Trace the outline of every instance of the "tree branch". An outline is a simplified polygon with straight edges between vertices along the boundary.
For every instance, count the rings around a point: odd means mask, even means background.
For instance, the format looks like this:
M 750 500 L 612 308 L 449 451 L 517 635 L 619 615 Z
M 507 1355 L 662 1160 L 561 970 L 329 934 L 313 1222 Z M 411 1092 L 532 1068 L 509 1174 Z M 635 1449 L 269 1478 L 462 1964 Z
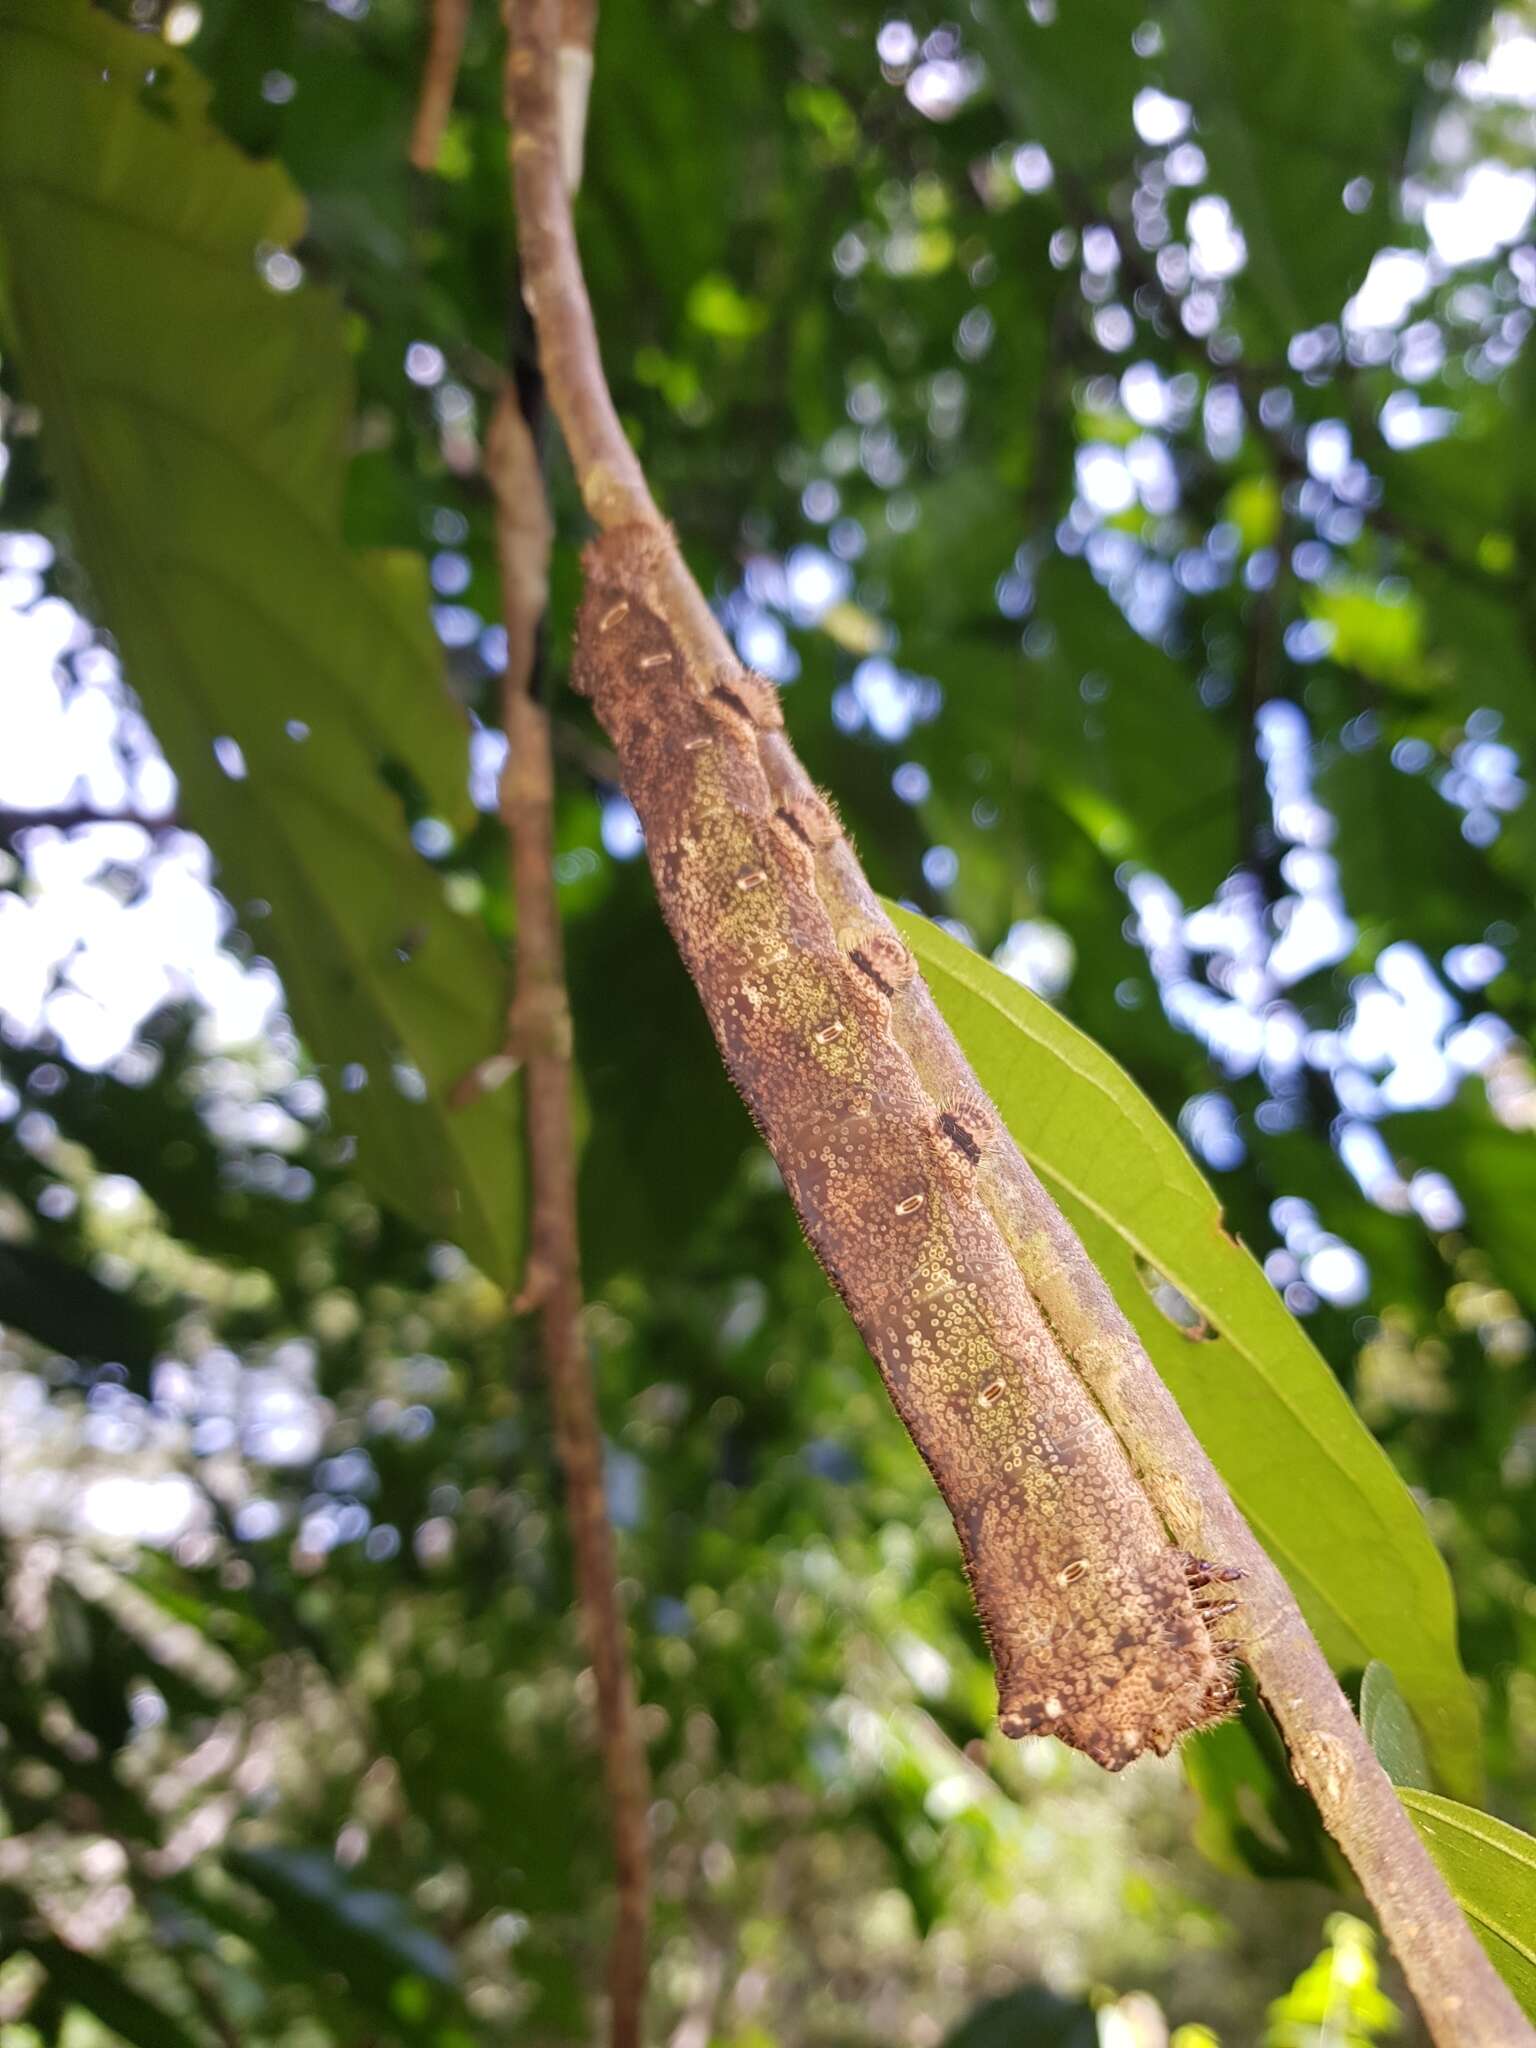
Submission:
M 567 187 L 562 171 L 556 24 L 562 14 L 558 3 L 543 7 L 537 20 L 530 8 L 505 0 L 510 50 L 506 90 L 524 296 L 538 334 L 541 361 L 548 384 L 551 363 L 557 364 L 562 397 L 555 407 L 589 515 L 602 527 L 629 521 L 661 522 L 640 466 L 624 435 L 602 373 L 596 334 L 581 272 Z M 567 365 L 584 367 L 570 375 Z
M 470 0 L 432 0 L 430 39 L 409 146 L 410 162 L 419 170 L 430 173 L 436 169 L 452 107 L 470 15 Z
M 509 379 L 498 404 L 487 440 L 487 470 L 497 502 L 497 540 L 508 648 L 502 699 L 508 754 L 501 794 L 517 920 L 515 985 L 508 1018 L 508 1047 L 522 1067 L 532 1206 L 527 1280 L 520 1304 L 539 1313 L 584 1629 L 596 1681 L 599 1733 L 615 1862 L 616 1917 L 608 1967 L 612 2048 L 640 2048 L 646 1988 L 649 1909 L 648 1829 L 649 1777 L 616 1578 L 615 1544 L 606 1506 L 600 1424 L 582 1323 L 575 1149 L 571 1116 L 571 1030 L 552 857 L 555 789 L 549 712 L 533 693 L 537 636 L 546 606 L 551 531 L 536 446 Z
M 0 808 L 0 840 L 9 843 L 30 829 L 47 828 L 68 832 L 85 827 L 101 825 L 130 825 L 152 837 L 162 837 L 189 830 L 174 814 L 151 815 L 130 811 L 101 810 L 87 803 L 32 809 Z
M 1439 2048 L 1530 2048 L 1536 2040 L 1452 1899 L 1373 1753 L 1285 1583 L 1251 1533 L 1100 1275 L 1015 1146 L 1004 1138 L 979 1177 L 984 1198 L 1051 1330 L 1122 1442 L 1144 1490 L 1176 1543 L 1246 1574 L 1232 1630 L 1286 1739 L 1295 1773 L 1312 1794 L 1379 1916 Z M 583 498 L 598 526 L 648 528 L 646 604 L 694 676 L 739 672 L 735 657 L 655 507 L 607 391 L 559 166 L 554 114 L 557 0 L 508 0 L 515 35 L 509 78 L 525 295 L 535 321 L 549 400 L 564 430 Z M 891 1004 L 891 1029 L 932 1103 L 977 1098 L 979 1086 L 925 987 L 914 977 Z M 815 889 L 834 928 L 890 929 L 850 847 L 840 833 L 815 854 Z M 758 732 L 758 759 L 776 801 L 809 805 L 816 795 L 783 733 Z M 677 694 L 658 687 L 652 720 L 663 727 Z

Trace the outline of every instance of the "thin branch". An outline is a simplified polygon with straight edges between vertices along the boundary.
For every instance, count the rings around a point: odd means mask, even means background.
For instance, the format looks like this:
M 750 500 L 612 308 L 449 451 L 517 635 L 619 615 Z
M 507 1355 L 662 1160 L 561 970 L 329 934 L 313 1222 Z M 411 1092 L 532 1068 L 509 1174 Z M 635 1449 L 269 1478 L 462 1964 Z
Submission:
M 1246 647 L 1240 682 L 1237 727 L 1237 760 L 1235 766 L 1237 843 L 1235 865 L 1259 876 L 1266 870 L 1259 846 L 1264 814 L 1264 779 L 1257 748 L 1259 712 L 1276 692 L 1283 645 L 1285 587 L 1292 573 L 1289 566 L 1294 539 L 1291 514 L 1282 512 L 1275 571 L 1270 580 L 1253 594 L 1246 621 Z
M 517 918 L 517 964 L 507 1043 L 522 1067 L 532 1202 L 528 1271 L 522 1303 L 539 1312 L 585 1634 L 596 1682 L 599 1734 L 615 1865 L 616 1912 L 609 1967 L 611 2048 L 640 2048 L 646 1991 L 649 1913 L 648 1772 L 624 1621 L 616 1585 L 615 1545 L 605 1497 L 600 1423 L 582 1322 L 575 1146 L 571 1113 L 571 1030 L 553 860 L 555 784 L 550 716 L 534 689 L 538 636 L 547 603 L 551 528 L 537 448 L 511 380 L 507 380 L 487 440 L 487 470 L 497 501 L 497 542 L 508 647 L 502 702 L 508 754 L 501 792 Z
M 487 465 L 498 499 L 497 541 L 508 642 L 502 706 L 509 753 L 501 791 L 517 923 L 515 986 L 508 1021 L 508 1042 L 521 1062 L 532 1202 L 527 1280 L 519 1306 L 538 1310 L 584 1628 L 596 1679 L 599 1728 L 616 1870 L 617 1916 L 610 1962 L 612 2048 L 639 2048 L 645 1990 L 649 1894 L 647 1829 L 648 1773 L 616 1579 L 615 1546 L 605 1500 L 600 1424 L 582 1323 L 575 1150 L 571 1114 L 571 1031 L 552 855 L 555 785 L 548 713 L 532 691 L 536 635 L 546 604 L 550 529 L 535 445 L 509 382 L 496 411 L 487 443 Z
M 153 837 L 161 837 L 189 830 L 174 814 L 144 814 L 131 811 L 101 810 L 86 804 L 67 804 L 62 806 L 18 809 L 0 809 L 0 839 L 8 843 L 30 829 L 47 828 L 68 832 L 85 827 L 107 825 L 129 825 Z
M 470 15 L 470 0 L 432 0 L 432 16 L 428 51 L 409 146 L 410 162 L 419 170 L 430 173 L 436 169 L 452 108 Z
M 986 1199 L 1052 1329 L 1122 1441 L 1147 1494 L 1176 1542 L 1246 1573 L 1233 1633 L 1288 1744 L 1292 1763 L 1370 1898 L 1439 2048 L 1532 2048 L 1536 2041 L 1446 1888 L 1369 1745 L 1290 1591 L 1248 1528 L 1102 1278 L 1021 1155 L 1010 1145 L 988 1166 Z M 636 521 L 652 530 L 653 603 L 685 659 L 700 674 L 735 665 L 735 656 L 660 519 L 607 391 L 559 166 L 554 93 L 557 0 L 507 0 L 515 38 L 509 78 L 516 141 L 513 154 L 526 297 L 537 327 L 548 397 L 564 431 L 586 507 L 604 529 Z M 932 1101 L 979 1094 L 975 1077 L 921 982 L 893 1010 L 893 1028 Z M 840 837 L 817 860 L 817 889 L 835 926 L 883 924 L 883 913 L 847 842 Z M 810 800 L 811 785 L 783 734 L 760 734 L 761 764 L 780 798 Z
M 633 520 L 659 524 L 660 517 L 637 460 L 624 435 L 601 371 L 597 340 L 580 266 L 562 160 L 557 58 L 558 0 L 542 9 L 538 21 L 527 6 L 504 0 L 509 38 L 507 93 L 524 296 L 538 333 L 540 356 L 548 381 L 550 363 L 591 365 L 596 374 L 561 377 L 561 397 L 555 407 L 589 515 L 603 527 Z

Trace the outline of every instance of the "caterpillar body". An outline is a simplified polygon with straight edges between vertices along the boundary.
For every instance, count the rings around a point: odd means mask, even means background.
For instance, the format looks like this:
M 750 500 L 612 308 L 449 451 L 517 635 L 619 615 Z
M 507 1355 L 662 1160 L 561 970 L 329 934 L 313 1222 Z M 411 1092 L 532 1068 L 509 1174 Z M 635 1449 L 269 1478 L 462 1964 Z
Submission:
M 624 787 L 641 819 L 659 900 L 734 1080 L 778 1163 L 808 1239 L 874 1355 L 894 1405 L 947 1502 L 998 1677 L 1000 1728 L 1011 1737 L 1050 1732 L 1112 1770 L 1224 1716 L 1234 1703 L 1230 1661 L 1210 1633 L 1219 1612 L 1194 1595 L 1229 1574 L 1178 1551 L 1147 1501 L 1114 1434 L 1060 1350 L 976 1185 L 997 1121 L 984 1098 L 932 1103 L 890 1025 L 915 966 L 888 924 L 837 930 L 816 889 L 817 858 L 841 833 L 831 806 L 811 797 L 777 805 L 759 758 L 759 738 L 782 723 L 772 686 L 743 669 L 697 671 L 663 613 L 667 535 L 634 526 L 609 532 L 588 546 L 573 673 L 616 747 Z

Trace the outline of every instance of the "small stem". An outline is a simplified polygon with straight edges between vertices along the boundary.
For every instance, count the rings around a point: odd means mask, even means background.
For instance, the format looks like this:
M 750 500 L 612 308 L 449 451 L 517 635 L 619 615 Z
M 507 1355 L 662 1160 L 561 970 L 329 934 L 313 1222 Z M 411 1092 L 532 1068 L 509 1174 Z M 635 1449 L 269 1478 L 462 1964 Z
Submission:
M 45 827 L 67 832 L 84 827 L 102 825 L 130 825 L 156 838 L 190 830 L 174 815 L 149 815 L 128 811 L 101 810 L 89 805 L 67 805 L 32 809 L 0 809 L 0 841 L 9 843 L 28 830 Z
M 470 0 L 432 0 L 430 40 L 409 147 L 410 162 L 419 170 L 431 173 L 437 166 L 446 127 L 451 114 L 470 13 Z
M 532 1202 L 527 1281 L 521 1303 L 539 1312 L 583 1623 L 596 1680 L 600 1737 L 615 1857 L 617 1910 L 610 1964 L 612 2048 L 638 2048 L 647 1974 L 649 1775 L 616 1580 L 615 1546 L 605 1500 L 601 1432 L 582 1322 L 575 1149 L 571 1121 L 571 1031 L 552 855 L 554 777 L 548 712 L 532 695 L 534 646 L 545 603 L 549 530 L 536 451 L 509 384 L 497 409 L 486 452 L 498 503 L 497 534 L 508 642 L 502 709 L 509 753 L 501 793 L 517 919 L 517 967 L 507 1037 L 521 1061 Z
M 1056 1336 L 1119 1436 L 1147 1494 L 1178 1544 L 1246 1573 L 1234 1634 L 1288 1745 L 1292 1766 L 1350 1861 L 1397 1955 L 1438 2048 L 1536 2048 L 1536 2039 L 1452 1898 L 1377 1760 L 1286 1584 L 1252 1534 L 1108 1288 L 1068 1224 L 1015 1147 L 989 1172 L 989 1204 Z M 666 541 L 654 554 L 654 599 L 688 664 L 703 674 L 736 658 L 661 519 L 607 390 L 558 159 L 554 87 L 558 0 L 506 0 L 514 40 L 508 82 L 525 297 L 534 319 L 549 402 L 564 431 L 585 504 L 600 527 L 642 523 Z M 919 985 L 892 1026 L 932 1101 L 980 1091 L 967 1062 L 927 991 Z M 883 913 L 846 839 L 817 862 L 817 888 L 835 925 L 883 921 Z M 811 784 L 783 733 L 760 735 L 761 760 L 772 788 L 785 796 L 810 794 Z
M 597 338 L 581 272 L 567 186 L 561 167 L 561 129 L 556 56 L 561 9 L 556 0 L 536 8 L 504 0 L 509 39 L 507 93 L 524 296 L 537 331 L 547 381 L 551 361 L 561 366 L 562 402 L 556 409 L 587 510 L 597 524 L 606 527 L 631 521 L 661 522 L 639 464 L 625 436 L 601 370 Z M 563 375 L 565 365 L 595 366 L 596 374 Z
M 538 634 L 546 606 L 551 528 L 535 442 L 510 380 L 503 389 L 487 440 L 487 470 L 497 501 L 497 540 L 508 648 L 502 700 L 508 755 L 501 793 L 517 919 L 517 970 L 508 1021 L 508 1046 L 521 1063 L 532 1200 L 528 1270 L 521 1304 L 539 1313 L 585 1636 L 596 1680 L 599 1732 L 615 1863 L 616 1914 L 609 1969 L 611 2048 L 640 2048 L 646 1990 L 649 1911 L 648 1770 L 616 1577 L 615 1545 L 605 1497 L 600 1423 L 582 1322 L 575 1148 L 571 1116 L 571 1029 L 552 856 L 555 789 L 550 717 L 533 690 Z

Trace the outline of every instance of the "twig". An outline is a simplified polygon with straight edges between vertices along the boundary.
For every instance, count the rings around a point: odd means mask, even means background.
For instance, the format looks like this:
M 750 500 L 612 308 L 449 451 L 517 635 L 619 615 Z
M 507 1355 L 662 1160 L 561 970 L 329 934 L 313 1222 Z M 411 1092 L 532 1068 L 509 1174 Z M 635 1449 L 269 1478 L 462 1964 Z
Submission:
M 532 1201 L 528 1273 L 521 1303 L 539 1312 L 582 1616 L 596 1683 L 600 1740 L 615 1861 L 616 1915 L 610 1958 L 610 2038 L 614 2048 L 640 2048 L 646 1987 L 649 1908 L 648 1834 L 649 1780 L 623 1618 L 616 1589 L 615 1546 L 605 1500 L 600 1426 L 582 1320 L 575 1151 L 571 1114 L 571 1031 L 552 855 L 555 786 L 549 712 L 533 689 L 538 630 L 546 607 L 551 529 L 535 442 L 509 380 L 498 405 L 487 441 L 487 470 L 497 501 L 497 539 L 508 647 L 502 699 L 508 754 L 501 792 L 517 918 L 517 966 L 507 1043 L 521 1060 Z
M 545 0 L 535 9 L 516 0 L 504 0 L 509 38 L 507 94 L 524 297 L 535 324 L 544 375 L 589 515 L 602 527 L 634 520 L 658 525 L 660 518 L 639 464 L 624 435 L 601 369 L 599 349 L 576 246 L 568 190 L 563 176 L 557 62 L 558 0 Z
M 1127 1449 L 1146 1492 L 1177 1543 L 1245 1572 L 1238 1642 L 1287 1741 L 1295 1774 L 1311 1793 L 1380 1917 L 1438 2048 L 1533 2048 L 1536 2039 L 1457 1908 L 1369 1745 L 1287 1586 L 1252 1535 L 1099 1273 L 1021 1156 L 1010 1145 L 989 1170 L 989 1203 L 1054 1331 Z M 526 298 L 536 323 L 548 397 L 564 431 L 585 504 L 600 527 L 639 522 L 652 529 L 655 601 L 687 662 L 701 674 L 735 663 L 733 653 L 660 518 L 607 391 L 559 167 L 554 91 L 557 0 L 507 0 L 515 36 L 509 79 L 515 130 L 514 161 Z M 893 1025 L 931 1099 L 943 1101 L 980 1090 L 927 991 L 919 985 Z M 840 837 L 818 864 L 817 887 L 835 924 L 883 922 L 878 903 L 846 841 Z M 772 785 L 786 797 L 809 798 L 812 786 L 782 733 L 760 735 L 762 761 Z
M 436 169 L 451 112 L 469 20 L 470 0 L 433 0 L 429 46 L 409 146 L 410 162 L 419 170 L 430 173 Z
M 648 1910 L 647 1767 L 616 1584 L 615 1548 L 605 1502 L 600 1427 L 582 1326 L 575 1157 L 571 1118 L 571 1033 L 552 860 L 554 780 L 547 711 L 531 694 L 534 634 L 544 608 L 549 531 L 534 443 L 509 387 L 497 410 L 486 454 L 498 499 L 498 546 L 509 644 L 502 705 L 509 752 L 501 793 L 517 915 L 517 967 L 508 1034 L 522 1061 L 532 1204 L 527 1282 L 518 1306 L 539 1311 L 583 1620 L 596 1680 L 602 1753 L 615 1855 L 617 1911 L 610 1970 L 612 2048 L 638 2048 L 645 1987 Z
M 89 805 L 66 805 L 33 809 L 0 808 L 0 839 L 8 843 L 26 831 L 44 827 L 68 832 L 84 827 L 102 825 L 130 825 L 153 837 L 162 837 L 190 829 L 176 815 L 151 815 L 128 811 L 101 810 Z
M 1239 691 L 1237 740 L 1238 754 L 1235 770 L 1237 821 L 1236 865 L 1258 876 L 1266 871 L 1259 844 L 1263 817 L 1264 780 L 1257 749 L 1259 713 L 1277 690 L 1276 678 L 1283 646 L 1286 587 L 1292 575 L 1289 565 L 1293 541 L 1291 514 L 1283 512 L 1275 553 L 1275 571 L 1270 581 L 1253 594 L 1247 620 L 1246 646 Z
M 1176 1541 L 1194 1556 L 1213 1558 L 1244 1573 L 1239 1606 L 1227 1626 L 1285 1738 L 1294 1773 L 1314 1798 L 1325 1824 L 1343 1849 L 1394 1948 L 1438 2048 L 1511 2048 L 1536 2041 L 1447 1889 L 1373 1752 L 1287 1585 L 1253 1535 L 1102 1277 L 1029 1165 L 1010 1141 L 989 1167 L 987 1198 L 1047 1319 L 1126 1448 L 1147 1493 Z M 942 1100 L 976 1087 L 973 1075 L 926 988 L 896 1018 L 896 1030 L 931 1096 Z M 874 904 L 850 854 L 838 879 L 843 903 Z

